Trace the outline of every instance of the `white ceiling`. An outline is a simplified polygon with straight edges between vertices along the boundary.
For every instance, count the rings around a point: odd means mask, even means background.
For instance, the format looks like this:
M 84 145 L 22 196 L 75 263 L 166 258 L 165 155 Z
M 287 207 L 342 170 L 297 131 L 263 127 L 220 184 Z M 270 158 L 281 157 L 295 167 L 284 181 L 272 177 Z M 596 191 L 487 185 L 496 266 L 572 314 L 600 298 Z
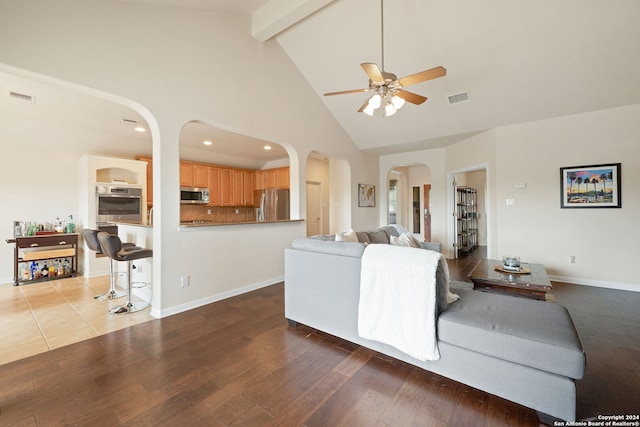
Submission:
M 356 111 L 368 97 L 366 93 L 324 97 L 322 93 L 368 87 L 368 78 L 359 64 L 363 62 L 381 63 L 380 4 L 377 0 L 335 0 L 278 34 L 276 38 L 336 119 L 361 149 L 380 154 L 444 146 L 493 127 L 631 104 L 640 102 L 640 24 L 640 2 L 636 0 L 603 1 L 599 0 L 386 0 L 384 16 L 385 70 L 401 77 L 440 65 L 448 69 L 445 77 L 411 86 L 407 89 L 430 99 L 420 106 L 408 104 L 393 117 L 369 117 Z M 7 121 L 20 123 L 23 117 L 47 113 L 45 122 L 52 126 L 70 120 L 83 127 L 102 127 L 105 135 L 99 146 L 104 151 L 114 150 L 117 138 L 127 140 L 127 149 L 132 150 L 130 140 L 148 143 L 146 155 L 151 151 L 149 135 L 134 135 L 119 121 L 125 116 L 142 121 L 131 109 L 84 95 L 61 93 L 61 88 L 33 86 L 34 82 L 11 80 L 11 76 L 0 75 L 1 89 L 33 91 L 37 95 L 36 111 L 28 112 L 25 104 L 5 96 L 0 98 L 0 125 L 5 126 Z M 252 13 L 269 4 L 321 3 L 317 0 L 123 0 L 157 5 L 221 10 L 240 13 Z M 230 146 L 246 151 L 245 143 L 255 146 L 256 156 L 264 153 L 262 141 L 245 139 L 198 124 L 185 127 L 181 145 L 197 147 L 207 134 L 211 138 L 236 138 Z M 469 90 L 472 102 L 449 105 L 446 96 Z M 48 97 L 68 100 L 69 110 L 48 109 Z M 230 158 L 240 153 L 228 152 Z
M 386 0 L 384 13 L 385 69 L 401 77 L 440 65 L 448 69 L 445 77 L 411 86 L 409 90 L 430 98 L 421 106 L 407 105 L 393 117 L 369 117 L 356 111 L 367 98 L 367 93 L 323 97 L 325 104 L 360 148 L 382 153 L 408 148 L 436 146 L 456 141 L 455 135 L 463 135 L 505 125 L 601 109 L 640 102 L 640 24 L 640 2 L 632 0 L 609 2 L 594 0 L 571 1 L 567 0 Z M 337 0 L 276 38 L 320 96 L 327 92 L 368 87 L 368 78 L 359 65 L 363 62 L 381 63 L 380 2 L 372 0 Z M 472 102 L 449 105 L 447 96 L 469 90 Z
M 57 84 L 0 72 L 0 139 L 6 144 L 17 143 L 21 148 L 37 150 L 43 146 L 51 146 L 52 141 L 65 141 L 65 150 L 117 157 L 133 157 L 137 155 L 151 155 L 152 145 L 147 123 L 140 114 L 126 106 L 97 97 Z M 286 150 L 280 145 L 241 135 L 197 122 L 185 124 L 180 136 L 181 158 L 194 161 L 203 161 L 231 166 L 259 169 L 269 162 L 288 158 Z M 11 92 L 34 97 L 31 102 L 10 96 Z M 135 131 L 136 123 L 148 129 L 142 134 Z M 209 147 L 202 144 L 205 140 L 213 142 Z M 271 149 L 265 150 L 264 145 L 269 145 Z

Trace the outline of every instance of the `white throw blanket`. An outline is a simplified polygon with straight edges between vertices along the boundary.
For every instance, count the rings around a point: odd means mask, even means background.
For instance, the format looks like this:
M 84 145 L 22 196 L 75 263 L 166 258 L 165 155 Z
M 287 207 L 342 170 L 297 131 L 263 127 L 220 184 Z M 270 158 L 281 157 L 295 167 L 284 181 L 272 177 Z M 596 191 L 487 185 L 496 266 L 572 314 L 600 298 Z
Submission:
M 367 245 L 362 257 L 360 295 L 358 314 L 358 334 L 363 338 L 377 341 L 388 344 L 421 361 L 438 360 L 440 356 L 437 345 L 436 323 L 439 312 L 445 310 L 448 303 L 455 301 L 459 296 L 449 293 L 449 276 L 445 258 L 440 252 L 407 247 L 378 244 Z M 441 272 L 436 279 L 438 268 Z

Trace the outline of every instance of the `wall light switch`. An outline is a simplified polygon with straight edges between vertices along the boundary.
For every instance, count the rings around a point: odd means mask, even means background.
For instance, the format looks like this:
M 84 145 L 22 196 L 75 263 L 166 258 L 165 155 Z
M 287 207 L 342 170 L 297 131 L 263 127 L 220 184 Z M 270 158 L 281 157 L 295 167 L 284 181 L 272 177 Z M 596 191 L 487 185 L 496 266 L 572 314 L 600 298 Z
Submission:
M 190 286 L 190 276 L 188 275 L 181 277 L 181 287 L 184 288 Z
M 515 204 L 515 199 L 511 198 L 507 198 L 509 199 L 506 199 L 506 205 L 509 206 L 514 206 Z
M 526 183 L 522 182 L 518 183 L 516 183 L 514 187 L 516 188 L 514 189 L 525 189 L 526 187 Z

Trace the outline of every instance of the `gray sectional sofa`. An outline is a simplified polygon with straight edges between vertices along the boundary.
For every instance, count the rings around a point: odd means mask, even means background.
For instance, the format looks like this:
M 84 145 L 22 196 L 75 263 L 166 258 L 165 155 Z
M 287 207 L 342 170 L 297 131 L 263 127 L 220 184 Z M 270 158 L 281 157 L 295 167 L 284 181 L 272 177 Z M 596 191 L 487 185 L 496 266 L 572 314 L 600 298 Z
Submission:
M 460 299 L 450 305 L 437 319 L 437 332 L 440 360 L 423 362 L 413 358 L 386 344 L 361 338 L 357 328 L 361 258 L 367 244 L 388 243 L 390 238 L 400 234 L 397 227 L 387 226 L 380 229 L 357 233 L 360 242 L 335 241 L 335 236 L 317 236 L 294 240 L 291 248 L 285 249 L 285 316 L 292 325 L 302 324 L 374 350 L 438 374 L 536 410 L 542 421 L 551 424 L 554 419 L 575 421 L 576 401 L 575 380 L 583 377 L 586 361 L 584 351 L 573 322 L 566 308 L 559 304 L 475 291 L 468 284 L 452 282 L 451 291 L 460 295 Z M 432 249 L 440 250 L 437 245 L 428 245 Z

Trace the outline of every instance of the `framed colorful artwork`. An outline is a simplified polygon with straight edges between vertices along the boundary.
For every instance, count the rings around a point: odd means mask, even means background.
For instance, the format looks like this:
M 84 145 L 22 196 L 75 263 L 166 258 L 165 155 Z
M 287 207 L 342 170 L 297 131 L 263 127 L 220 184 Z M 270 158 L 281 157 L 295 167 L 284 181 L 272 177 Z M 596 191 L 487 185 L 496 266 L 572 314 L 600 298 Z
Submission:
M 614 163 L 612 164 L 592 165 L 560 168 L 561 190 L 561 208 L 621 208 L 621 182 L 620 175 L 621 163 Z
M 375 207 L 375 186 L 367 184 L 358 184 L 358 207 Z

